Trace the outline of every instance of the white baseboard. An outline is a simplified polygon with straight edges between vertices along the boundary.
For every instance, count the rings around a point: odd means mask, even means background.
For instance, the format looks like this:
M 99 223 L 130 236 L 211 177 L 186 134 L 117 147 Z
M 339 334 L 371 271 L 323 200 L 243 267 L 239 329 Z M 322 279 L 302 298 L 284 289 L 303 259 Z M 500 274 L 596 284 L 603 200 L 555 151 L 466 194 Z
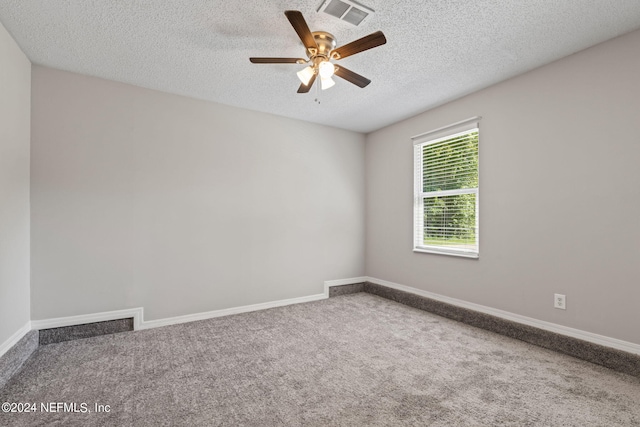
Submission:
M 2 357 L 5 353 L 22 339 L 32 328 L 31 322 L 29 321 L 19 329 L 10 337 L 4 342 L 0 346 L 0 357 Z
M 327 298 L 326 293 L 288 299 L 224 309 L 153 320 L 147 321 L 144 320 L 144 310 L 142 307 L 112 311 L 73 316 L 31 321 L 30 327 L 27 331 L 31 329 L 35 330 L 77 325 L 105 321 L 115 320 L 133 317 L 134 323 L 134 330 L 141 330 L 213 318 L 283 306 L 320 300 Z M 9 347 L 14 344 L 8 344 Z
M 369 277 L 363 276 L 359 277 L 344 279 L 330 280 L 324 282 L 324 294 L 327 299 L 329 296 L 329 288 L 335 286 L 340 286 L 352 284 L 363 283 L 367 281 Z
M 289 305 L 326 299 L 329 295 L 329 287 L 364 282 L 368 278 L 363 276 L 354 278 L 324 281 L 324 293 L 320 294 L 256 304 L 172 317 L 146 321 L 144 317 L 144 311 L 143 307 L 96 313 L 39 320 L 32 320 L 30 328 L 36 330 L 69 326 L 134 317 L 134 330 L 141 330 L 208 319 Z M 3 345 L 13 346 L 8 342 Z M 18 339 L 26 333 L 25 331 Z
M 32 329 L 36 330 L 54 328 L 92 323 L 133 317 L 134 323 L 134 329 L 138 329 L 143 320 L 143 310 L 142 306 L 137 308 L 125 309 L 105 312 L 93 313 L 89 314 L 38 320 L 32 320 L 31 325 Z
M 369 282 L 432 299 L 460 307 L 495 316 L 500 318 L 593 343 L 640 355 L 640 345 L 633 343 L 536 319 L 501 310 L 430 292 L 373 277 L 363 276 L 352 278 L 324 281 L 324 293 L 301 297 L 243 306 L 154 320 L 144 321 L 143 307 L 83 315 L 41 320 L 33 320 L 25 325 L 0 346 L 0 357 L 30 330 L 44 329 L 75 325 L 133 317 L 134 321 L 134 330 L 141 330 L 243 313 L 277 307 L 326 299 L 329 295 L 329 287 Z
M 271 308 L 295 304 L 321 300 L 326 298 L 324 294 L 317 294 L 308 296 L 256 304 L 224 309 L 186 315 L 147 321 L 143 321 L 137 329 L 147 329 L 207 319 L 255 311 Z
M 483 313 L 518 323 L 523 324 L 570 337 L 631 353 L 640 354 L 640 345 L 633 343 L 597 334 L 564 326 L 536 319 L 501 310 L 445 296 L 403 285 L 372 277 L 366 277 L 366 281 L 376 284 L 421 296 L 453 305 Z

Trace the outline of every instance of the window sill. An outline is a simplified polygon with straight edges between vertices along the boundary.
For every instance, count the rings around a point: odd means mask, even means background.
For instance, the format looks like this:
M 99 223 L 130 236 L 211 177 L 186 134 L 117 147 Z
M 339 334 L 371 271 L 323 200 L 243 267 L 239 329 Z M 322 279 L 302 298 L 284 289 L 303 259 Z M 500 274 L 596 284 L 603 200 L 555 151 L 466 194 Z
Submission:
M 419 247 L 417 248 L 413 248 L 413 252 L 420 253 L 428 253 L 433 254 L 454 256 L 466 258 L 479 259 L 479 253 L 471 252 L 456 251 L 452 250 L 447 250 L 431 248 L 425 248 Z

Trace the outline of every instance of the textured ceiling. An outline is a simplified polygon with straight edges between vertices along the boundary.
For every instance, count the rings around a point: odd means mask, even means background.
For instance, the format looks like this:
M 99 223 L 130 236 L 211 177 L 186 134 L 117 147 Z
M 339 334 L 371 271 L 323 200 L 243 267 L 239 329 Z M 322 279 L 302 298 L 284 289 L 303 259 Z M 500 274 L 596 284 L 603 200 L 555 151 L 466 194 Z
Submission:
M 180 0 L 1 0 L 0 20 L 33 63 L 159 90 L 362 132 L 369 132 L 627 32 L 640 28 L 640 0 L 360 0 L 376 12 L 358 28 L 316 10 L 323 0 L 248 0 L 244 1 Z M 339 61 L 346 67 L 371 79 L 372 83 L 363 90 L 336 77 L 337 85 L 326 91 L 311 90 L 307 95 L 296 94 L 299 82 L 294 72 L 304 67 L 293 64 L 250 64 L 249 56 L 304 57 L 304 48 L 283 13 L 287 9 L 301 10 L 312 31 L 324 30 L 334 34 L 341 45 L 378 30 L 385 32 L 388 44 Z

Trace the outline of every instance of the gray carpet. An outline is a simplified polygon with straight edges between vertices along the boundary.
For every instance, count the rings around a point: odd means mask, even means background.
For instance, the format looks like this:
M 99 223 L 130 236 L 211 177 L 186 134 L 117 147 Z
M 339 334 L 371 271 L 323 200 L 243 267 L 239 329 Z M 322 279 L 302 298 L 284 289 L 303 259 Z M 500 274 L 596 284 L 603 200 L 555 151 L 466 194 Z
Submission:
M 0 391 L 11 378 L 14 374 L 20 370 L 23 365 L 38 347 L 38 338 L 39 336 L 38 331 L 30 331 L 24 336 L 12 347 L 4 355 L 0 356 Z
M 135 426 L 181 425 L 188 426 L 515 426 L 640 426 L 640 379 L 558 353 L 463 324 L 366 293 L 357 293 L 315 302 L 144 331 L 128 332 L 41 346 L 0 392 L 0 402 L 36 402 L 38 413 L 0 413 L 0 426 L 74 425 Z M 84 403 L 93 411 L 95 403 L 111 406 L 109 413 L 40 413 L 40 402 Z
M 438 315 L 490 331 L 562 353 L 624 373 L 640 378 L 640 355 L 630 353 L 531 326 L 429 298 L 411 293 L 372 283 L 367 281 L 362 287 L 362 291 L 383 297 L 416 308 Z M 341 293 L 349 293 L 348 288 Z

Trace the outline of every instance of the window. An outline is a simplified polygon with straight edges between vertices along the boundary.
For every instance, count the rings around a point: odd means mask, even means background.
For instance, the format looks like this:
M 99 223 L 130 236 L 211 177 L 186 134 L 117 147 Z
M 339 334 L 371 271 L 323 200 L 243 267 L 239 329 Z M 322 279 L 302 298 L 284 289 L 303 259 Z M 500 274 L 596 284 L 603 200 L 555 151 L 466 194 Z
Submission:
M 478 216 L 478 166 L 479 116 L 455 124 L 413 137 L 414 147 L 414 251 L 454 255 L 477 258 L 479 253 Z

